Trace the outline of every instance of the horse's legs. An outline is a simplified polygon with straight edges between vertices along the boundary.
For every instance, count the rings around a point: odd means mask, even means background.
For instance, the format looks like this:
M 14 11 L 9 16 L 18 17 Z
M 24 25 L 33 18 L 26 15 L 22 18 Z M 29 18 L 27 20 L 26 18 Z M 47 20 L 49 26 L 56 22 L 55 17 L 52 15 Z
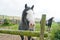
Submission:
M 21 40 L 24 40 L 24 36 L 21 35 L 20 38 L 21 36 Z
M 28 36 L 28 40 L 31 40 L 29 39 L 34 40 L 34 39 L 30 37 L 32 36 Z M 30 31 L 34 31 L 34 28 L 29 28 Z
M 28 40 L 34 40 L 33 37 L 32 39 L 30 35 L 28 38 Z
M 32 39 L 31 38 L 31 36 L 28 36 L 28 40 Z

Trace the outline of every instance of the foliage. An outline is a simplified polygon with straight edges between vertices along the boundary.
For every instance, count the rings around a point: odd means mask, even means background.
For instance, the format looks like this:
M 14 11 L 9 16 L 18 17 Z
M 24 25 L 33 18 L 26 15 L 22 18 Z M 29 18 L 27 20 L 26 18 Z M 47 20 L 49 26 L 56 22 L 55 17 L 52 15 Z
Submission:
M 57 22 L 59 26 L 60 26 L 60 22 Z
M 60 27 L 58 23 L 54 22 L 51 29 L 51 40 L 60 40 L 59 37 L 60 39 Z
M 53 34 L 55 34 L 54 39 L 55 40 L 60 40 L 60 30 L 58 30 Z
M 60 30 L 58 30 L 53 33 L 54 34 L 52 38 L 50 39 L 53 40 L 60 40 Z
M 35 30 L 36 31 L 40 31 L 40 23 L 36 23 Z
M 8 19 L 4 19 L 4 25 L 9 25 L 9 20 Z
M 8 20 L 10 19 L 4 19 L 4 24 L 3 22 L 2 26 L 9 26 L 14 25 Z

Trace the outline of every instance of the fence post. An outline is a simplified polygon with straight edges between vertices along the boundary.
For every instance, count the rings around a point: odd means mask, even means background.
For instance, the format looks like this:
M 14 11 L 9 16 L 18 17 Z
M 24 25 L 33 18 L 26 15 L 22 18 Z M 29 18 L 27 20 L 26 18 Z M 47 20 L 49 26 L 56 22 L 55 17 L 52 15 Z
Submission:
M 41 22 L 41 26 L 40 35 L 40 40 L 44 40 L 44 32 L 45 28 L 46 16 L 44 13 L 42 16 Z

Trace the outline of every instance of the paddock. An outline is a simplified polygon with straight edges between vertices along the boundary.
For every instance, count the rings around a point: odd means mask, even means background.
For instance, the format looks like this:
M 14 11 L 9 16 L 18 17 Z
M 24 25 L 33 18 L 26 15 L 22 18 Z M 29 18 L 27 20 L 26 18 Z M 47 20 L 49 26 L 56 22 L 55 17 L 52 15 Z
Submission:
M 45 31 L 44 33 L 45 29 L 46 16 L 45 14 L 42 15 L 41 24 L 41 30 L 39 32 L 35 32 L 31 31 L 33 32 L 29 31 L 14 31 L 16 30 L 13 31 L 9 30 L 11 31 L 7 30 L 0 30 L 0 33 L 5 33 L 2 35 L 0 35 L 0 40 L 6 40 L 4 39 L 9 40 L 18 40 L 16 39 L 20 40 L 19 36 L 20 37 L 19 35 L 24 35 L 28 36 L 39 37 L 40 39 L 38 40 L 44 40 Z M 28 35 L 28 33 L 32 34 L 33 35 Z M 48 35 L 47 32 L 46 34 Z M 11 35 L 12 34 L 14 35 Z

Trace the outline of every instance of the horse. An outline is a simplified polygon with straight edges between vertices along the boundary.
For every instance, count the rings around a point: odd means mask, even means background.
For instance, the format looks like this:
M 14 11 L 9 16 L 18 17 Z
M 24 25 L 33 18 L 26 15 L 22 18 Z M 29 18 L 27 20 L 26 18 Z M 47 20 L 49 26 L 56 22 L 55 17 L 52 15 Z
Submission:
M 50 31 L 53 19 L 55 18 L 53 17 L 51 17 L 51 18 L 47 20 L 46 25 L 47 27 L 48 25 L 48 31 Z
M 34 31 L 35 29 L 35 22 L 34 11 L 33 12 L 34 5 L 32 5 L 32 7 L 27 6 L 27 4 L 25 4 L 25 9 L 23 10 L 22 17 L 21 21 L 19 25 L 19 30 L 25 30 Z M 24 36 L 20 35 L 22 40 L 24 40 Z M 30 40 L 31 38 L 31 36 L 28 36 L 28 40 Z M 33 40 L 34 39 L 32 39 L 32 40 Z
M 53 19 L 55 18 L 53 17 L 49 18 L 46 22 L 46 26 L 48 26 L 48 30 L 46 31 L 50 32 L 51 27 Z M 41 25 L 41 20 L 40 23 Z

